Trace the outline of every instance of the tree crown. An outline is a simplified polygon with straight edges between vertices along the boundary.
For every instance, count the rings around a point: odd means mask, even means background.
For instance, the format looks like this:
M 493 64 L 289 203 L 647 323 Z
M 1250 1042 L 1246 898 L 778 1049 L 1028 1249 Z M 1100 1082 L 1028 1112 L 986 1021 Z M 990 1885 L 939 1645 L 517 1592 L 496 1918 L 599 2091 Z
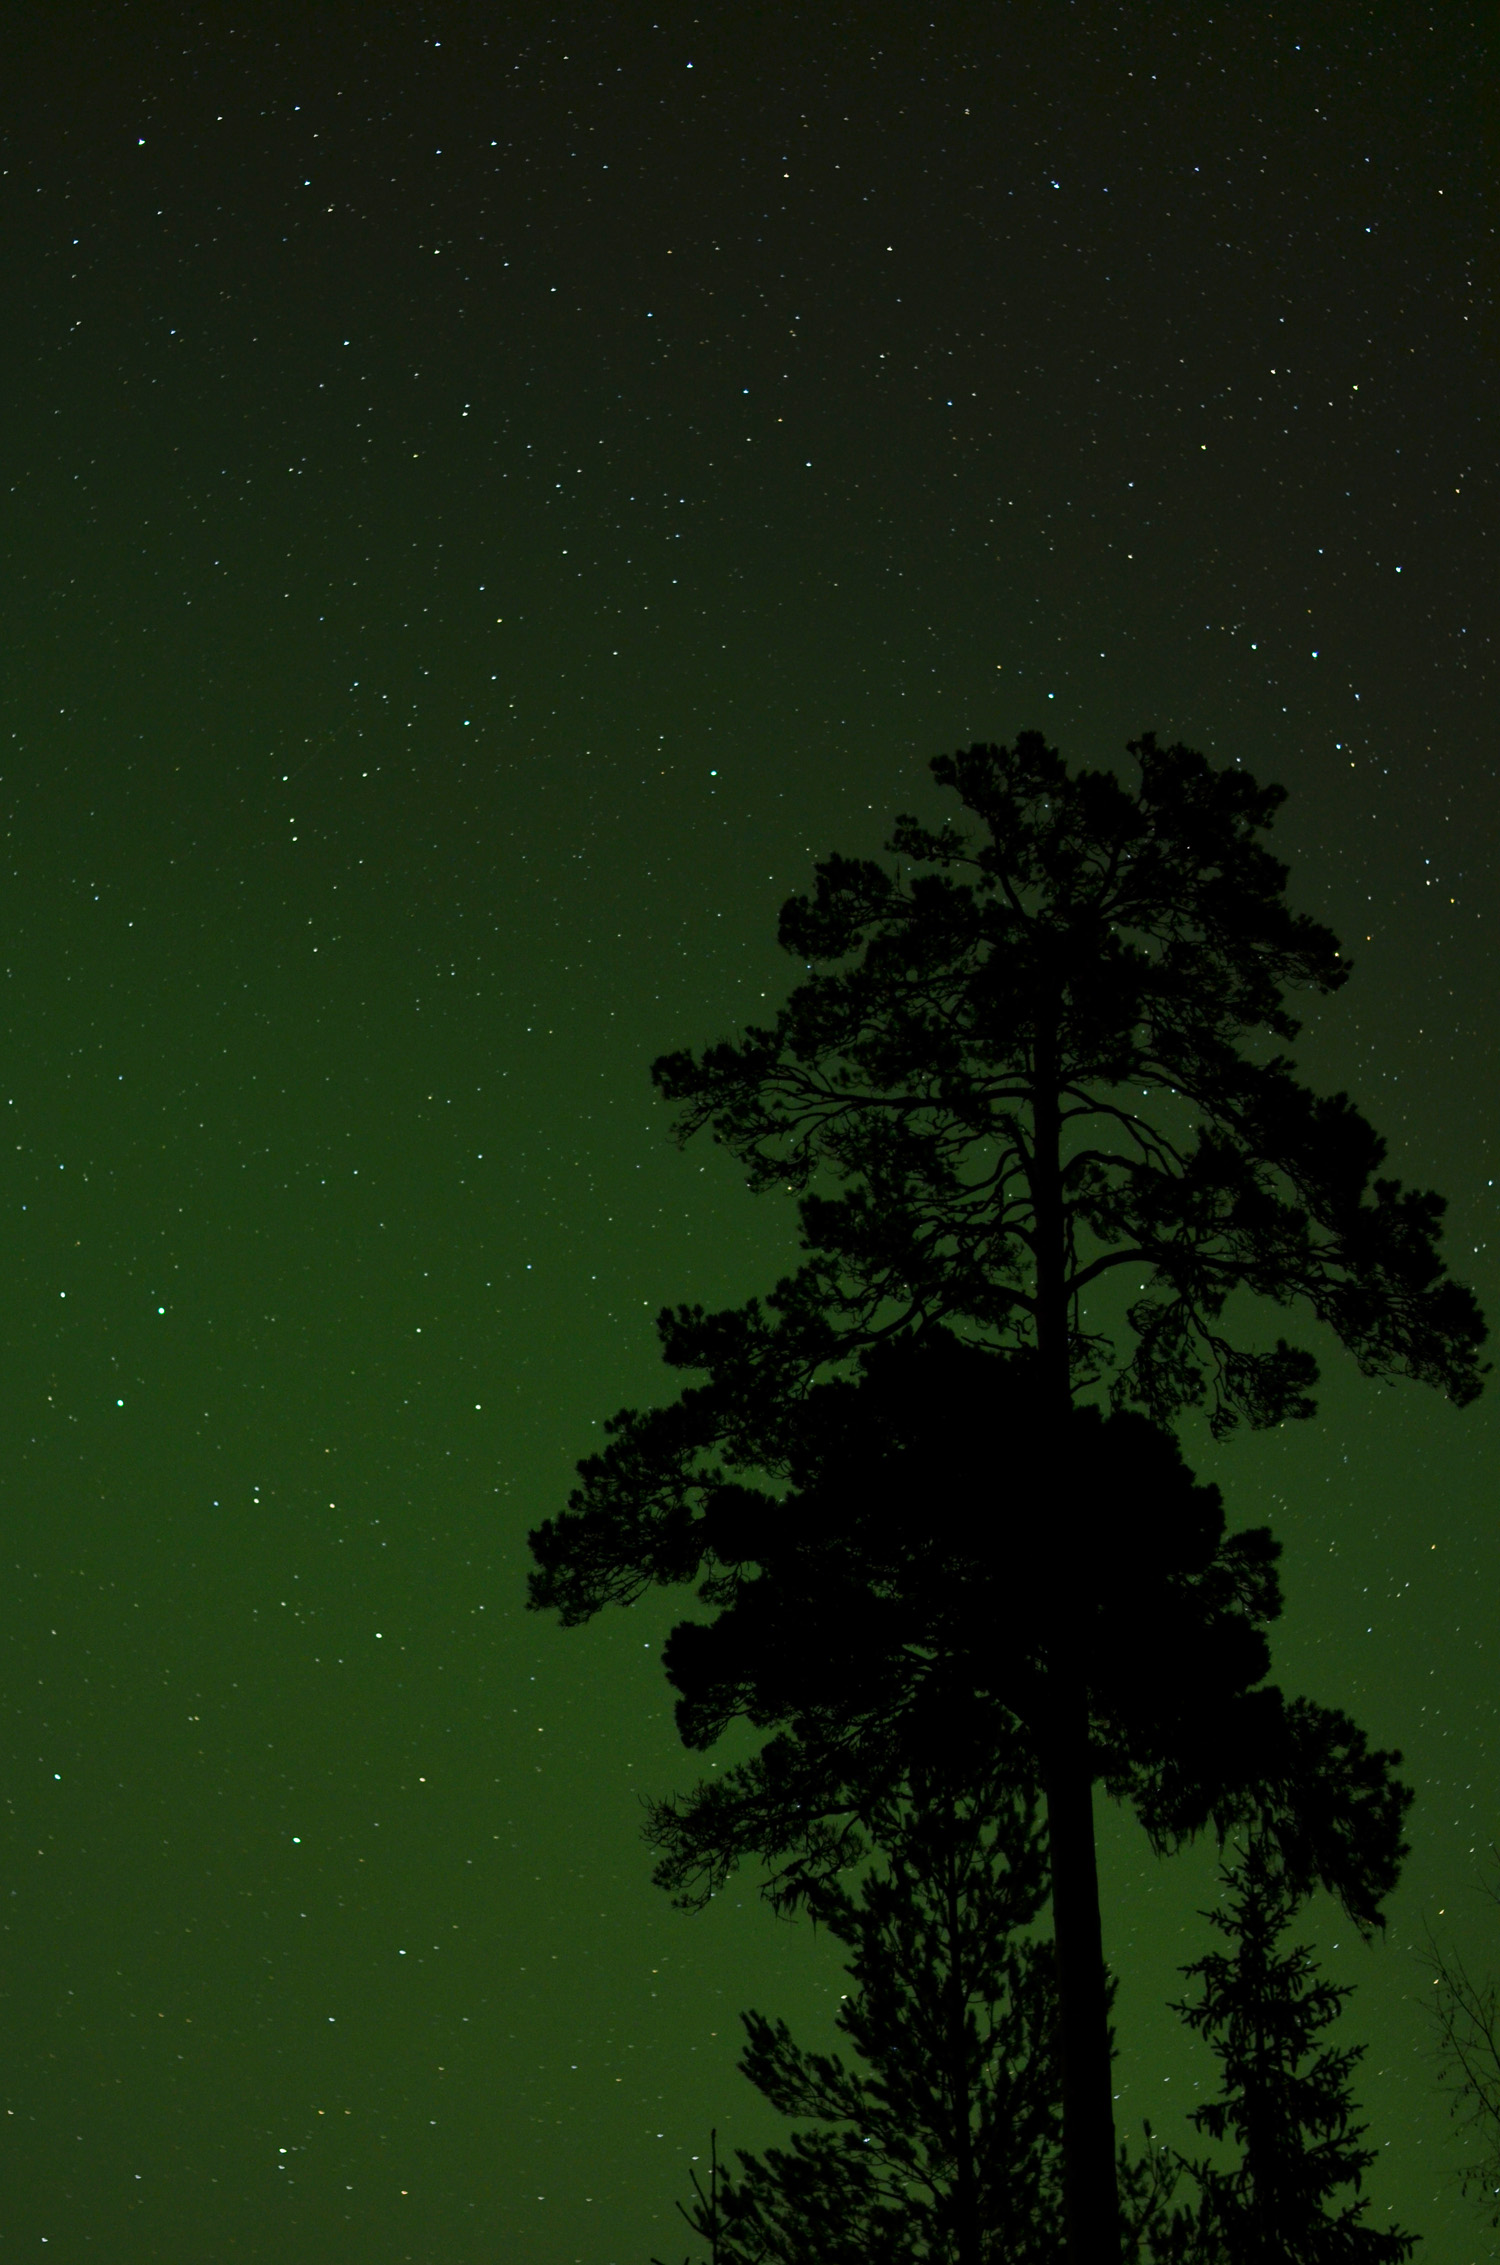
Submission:
M 1075 1383 L 1113 1366 L 1113 1394 L 1163 1420 L 1204 1403 L 1217 1430 L 1310 1414 L 1317 1363 L 1304 1347 L 1252 1345 L 1229 1335 L 1224 1308 L 1237 1290 L 1312 1309 L 1371 1375 L 1420 1377 L 1462 1404 L 1479 1390 L 1482 1323 L 1470 1292 L 1447 1279 L 1437 1252 L 1443 1199 L 1379 1176 L 1385 1145 L 1346 1095 L 1317 1096 L 1298 1082 L 1283 1048 L 1299 1035 L 1290 995 L 1336 992 L 1351 972 L 1332 932 L 1286 905 L 1287 870 L 1263 845 L 1284 791 L 1148 735 L 1130 745 L 1141 775 L 1133 793 L 1106 772 L 1071 770 L 1037 733 L 1023 733 L 1012 748 L 980 745 L 931 767 L 978 825 L 931 829 L 903 816 L 889 843 L 896 866 L 832 856 L 781 913 L 781 942 L 808 970 L 771 1027 L 654 1065 L 658 1088 L 679 1106 L 679 1138 L 707 1129 L 744 1161 L 752 1186 L 799 1190 L 807 1261 L 756 1316 L 761 1355 L 795 1369 L 839 1342 L 940 1315 L 991 1343 L 1044 1345 L 1059 1330 Z M 663 1324 L 669 1358 L 692 1364 L 708 1317 L 682 1312 Z

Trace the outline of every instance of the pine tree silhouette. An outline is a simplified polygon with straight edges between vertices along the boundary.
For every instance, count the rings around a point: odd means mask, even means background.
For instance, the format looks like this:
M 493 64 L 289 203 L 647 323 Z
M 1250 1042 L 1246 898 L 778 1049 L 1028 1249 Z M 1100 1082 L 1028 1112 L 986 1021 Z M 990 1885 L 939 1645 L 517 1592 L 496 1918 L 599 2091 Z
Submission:
M 854 2057 L 807 2051 L 783 2023 L 749 2012 L 741 2070 L 779 2113 L 813 2126 L 758 2156 L 741 2149 L 737 2174 L 724 2173 L 683 2212 L 721 2265 L 972 2265 L 1052 2265 L 1060 2219 L 1060 2117 L 1052 2034 L 1057 2013 L 1050 1946 L 1029 1933 L 1047 1898 L 1044 1839 L 1024 1776 L 991 1763 L 957 1781 L 950 1766 L 921 1769 L 870 1820 L 881 1858 L 854 1895 L 829 1884 L 814 1899 L 815 1914 L 848 1949 L 849 1990 L 835 2022 Z
M 1318 1096 L 1297 1081 L 1284 1049 L 1298 1034 L 1288 994 L 1336 992 L 1350 971 L 1331 932 L 1286 907 L 1286 872 L 1260 841 L 1285 796 L 1183 747 L 1132 742 L 1140 779 L 1133 791 L 1103 772 L 1073 772 L 1037 733 L 1010 747 L 978 746 L 932 767 L 976 823 L 971 832 L 897 821 L 893 869 L 834 856 L 782 913 L 781 940 L 807 971 L 773 1026 L 654 1066 L 685 1140 L 707 1130 L 743 1162 L 752 1186 L 799 1192 L 805 1262 L 765 1300 L 725 1314 L 680 1307 L 659 1323 L 667 1362 L 707 1378 L 670 1408 L 618 1415 L 564 1516 L 537 1529 L 532 1601 L 572 1623 L 658 1583 L 719 1578 L 702 1511 L 726 1483 L 787 1467 L 802 1406 L 816 1380 L 886 1338 L 944 1323 L 983 1348 L 1033 1357 L 1032 1403 L 1064 1470 L 1075 1397 L 1096 1387 L 1161 1424 L 1201 1405 L 1217 1432 L 1309 1415 L 1318 1367 L 1308 1348 L 1231 1333 L 1237 1292 L 1304 1310 L 1333 1332 L 1368 1376 L 1418 1378 L 1462 1405 L 1479 1391 L 1483 1324 L 1470 1292 L 1446 1278 L 1438 1252 L 1443 1199 L 1380 1176 L 1384 1145 L 1346 1095 Z M 1070 2265 L 1111 2265 L 1120 2256 L 1105 1984 L 1091 1800 L 1096 1759 L 1080 1664 L 1069 1648 L 1063 1595 L 1033 1599 L 1054 1629 L 1044 1765 L 1060 1999 Z M 1303 1727 L 1329 1767 L 1351 1758 L 1342 1717 Z M 825 1829 L 812 1778 L 803 1783 L 810 1846 Z M 995 1442 L 993 1491 L 1004 1479 L 1003 1441 Z M 1054 1515 L 1050 1488 L 1033 1515 Z

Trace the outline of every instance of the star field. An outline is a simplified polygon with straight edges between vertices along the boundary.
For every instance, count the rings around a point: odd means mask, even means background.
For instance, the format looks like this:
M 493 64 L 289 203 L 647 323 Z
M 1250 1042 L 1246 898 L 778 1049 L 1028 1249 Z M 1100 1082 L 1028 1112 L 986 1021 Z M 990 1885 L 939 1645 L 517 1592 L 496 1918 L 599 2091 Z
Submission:
M 931 809 L 930 756 L 1037 725 L 1075 762 L 1112 762 L 1146 728 L 1283 783 L 1295 903 L 1337 929 L 1357 968 L 1298 1047 L 1303 1074 L 1368 1108 L 1402 1178 L 1449 1194 L 1449 1258 L 1495 1312 L 1497 798 L 1493 739 L 1494 191 L 1486 115 L 1494 69 L 1472 10 L 1001 8 L 944 8 L 50 8 L 0 26 L 6 665 L 0 709 L 4 1581 L 0 2129 L 8 2245 L 62 2256 L 620 2265 L 669 2252 L 690 2161 L 772 2133 L 734 2067 L 743 2005 L 826 2040 L 842 1984 L 833 1951 L 739 1892 L 689 1920 L 650 1888 L 639 1800 L 689 1782 L 656 1657 L 673 1599 L 566 1636 L 522 1610 L 526 1530 L 555 1509 L 610 1412 L 664 1391 L 651 1318 L 666 1301 L 738 1302 L 784 1270 L 796 1223 L 715 1155 L 672 1148 L 647 1064 L 763 1015 L 788 983 L 775 912 L 829 849 L 874 854 L 898 809 Z M 1497 1831 L 1495 1416 L 1368 1386 L 1327 1347 L 1318 1421 L 1191 1454 L 1243 1524 L 1270 1518 L 1287 1547 L 1277 1673 L 1406 1752 L 1415 1848 L 1386 1940 L 1367 1948 L 1311 1912 L 1331 1977 L 1350 1981 L 1381 2205 L 1424 2234 L 1428 2265 L 1494 2254 L 1452 2187 L 1458 2159 L 1422 2024 L 1424 1925 L 1500 1971 L 1500 1939 L 1473 1882 Z M 1200 2063 L 1164 2003 L 1206 1942 L 1207 1853 L 1160 1865 L 1102 1800 L 1107 1948 L 1121 1971 L 1119 2118 L 1179 2137 Z

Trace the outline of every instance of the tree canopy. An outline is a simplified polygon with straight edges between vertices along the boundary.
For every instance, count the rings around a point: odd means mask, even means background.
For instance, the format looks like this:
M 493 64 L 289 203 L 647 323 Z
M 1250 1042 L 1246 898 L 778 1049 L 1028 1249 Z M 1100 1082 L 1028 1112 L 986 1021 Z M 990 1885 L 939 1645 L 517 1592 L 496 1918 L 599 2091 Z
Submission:
M 823 1383 L 804 1397 L 777 1493 L 705 1473 L 697 1522 L 702 1603 L 718 1610 L 675 1627 L 662 1653 L 685 1744 L 706 1750 L 736 1718 L 785 1736 L 757 1757 L 655 1812 L 665 1883 L 704 1896 L 742 1854 L 787 1855 L 786 1892 L 795 1897 L 837 1843 L 818 1840 L 815 1828 L 841 1811 L 856 1816 L 921 1755 L 1021 1736 L 1039 1781 L 1045 1778 L 1060 1676 L 1080 1689 L 1088 1728 L 1088 1772 L 1132 1804 L 1159 1850 L 1213 1823 L 1222 1833 L 1252 1813 L 1275 1832 L 1297 1877 L 1337 1892 L 1360 1925 L 1372 1925 L 1399 1869 L 1407 1794 L 1349 1720 L 1268 1686 L 1268 1629 L 1281 1610 L 1276 1541 L 1265 1527 L 1229 1534 L 1219 1488 L 1195 1480 L 1175 1439 L 1138 1414 L 1079 1407 L 1060 1434 L 1039 1403 L 1031 1362 L 992 1354 L 935 1329 L 871 1348 L 857 1376 Z
M 1444 1199 L 1380 1175 L 1386 1146 L 1345 1093 L 1318 1096 L 1297 1081 L 1285 1049 L 1300 1033 L 1290 996 L 1338 991 L 1351 969 L 1331 931 L 1286 905 L 1287 870 L 1263 845 L 1285 791 L 1148 734 L 1129 747 L 1140 769 L 1135 792 L 1105 771 L 1075 772 L 1035 733 L 934 761 L 931 771 L 977 825 L 930 828 L 903 816 L 889 843 L 895 866 L 834 855 L 781 914 L 780 941 L 809 970 L 771 1026 L 654 1065 L 656 1085 L 678 1108 L 680 1138 L 708 1130 L 744 1162 L 752 1185 L 800 1191 L 807 1262 L 768 1302 L 737 1317 L 745 1360 L 807 1363 L 876 1330 L 943 1316 L 994 1343 L 1035 1345 L 1061 1361 L 1074 1386 L 1110 1372 L 1114 1396 L 1165 1421 L 1201 1403 L 1218 1430 L 1308 1414 L 1318 1365 L 1308 1348 L 1231 1334 L 1228 1304 L 1237 1290 L 1312 1311 L 1374 1377 L 1415 1376 L 1462 1404 L 1477 1393 L 1483 1325 L 1471 1293 L 1447 1278 L 1437 1249 Z M 730 1322 L 681 1309 L 664 1326 L 667 1359 L 689 1364 Z M 1088 1306 L 1117 1277 L 1128 1285 L 1118 1325 Z

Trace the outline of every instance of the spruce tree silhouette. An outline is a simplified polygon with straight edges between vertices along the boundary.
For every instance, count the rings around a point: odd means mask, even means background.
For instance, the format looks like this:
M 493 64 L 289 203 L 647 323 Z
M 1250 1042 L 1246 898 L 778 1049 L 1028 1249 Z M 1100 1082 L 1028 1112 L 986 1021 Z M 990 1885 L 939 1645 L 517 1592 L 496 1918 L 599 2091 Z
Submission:
M 1338 2049 L 1321 2041 L 1351 1991 L 1320 1980 L 1305 1946 L 1280 1947 L 1301 1898 L 1265 1845 L 1252 1839 L 1237 1865 L 1225 1871 L 1229 1907 L 1204 1914 L 1232 1945 L 1183 1969 L 1201 1984 L 1197 1996 L 1177 2009 L 1213 2049 L 1220 2065 L 1221 2095 L 1192 2112 L 1198 2129 L 1215 2140 L 1233 2139 L 1241 2154 L 1230 2172 L 1206 2159 L 1190 2166 L 1202 2192 L 1198 2237 L 1205 2257 L 1230 2265 L 1399 2265 L 1416 2248 L 1416 2236 L 1367 2224 L 1368 2199 L 1359 2192 L 1376 2151 L 1360 2145 L 1366 2127 L 1356 2124 L 1349 2079 L 1365 2048 Z
M 855 2057 L 805 2051 L 782 2022 L 749 2012 L 742 2072 L 780 2113 L 812 2125 L 759 2155 L 740 2149 L 738 2175 L 723 2172 L 683 2213 L 720 2265 L 963 2265 L 1052 2265 L 1060 2210 L 1060 2115 L 1051 2032 L 1057 2016 L 1049 1946 L 1027 1936 L 1046 1899 L 1045 1849 L 1023 1757 L 1005 1766 L 992 1755 L 957 1773 L 951 1761 L 915 1770 L 907 1785 L 877 1805 L 869 1822 L 882 1860 L 862 1881 L 857 1898 L 830 1884 L 813 1899 L 815 1914 L 848 1949 L 849 1989 L 836 2020 Z
M 1286 871 L 1259 842 L 1284 793 L 1148 736 L 1130 746 L 1141 772 L 1134 792 L 1103 772 L 1073 773 L 1036 733 L 1009 748 L 979 747 L 931 766 L 979 823 L 976 835 L 899 820 L 891 845 L 897 869 L 834 856 L 782 914 L 781 941 L 809 971 L 771 1027 L 654 1066 L 685 1140 L 706 1129 L 742 1159 L 753 1187 L 799 1191 L 805 1263 L 762 1301 L 725 1314 L 681 1307 L 660 1317 L 665 1359 L 710 1377 L 668 1409 L 621 1414 L 565 1514 L 535 1533 L 532 1602 L 573 1621 L 714 1564 L 702 1518 L 708 1458 L 764 1470 L 768 1440 L 789 1433 L 817 1377 L 883 1339 L 942 1320 L 983 1346 L 1033 1355 L 1032 1403 L 1062 1462 L 1076 1396 L 1094 1386 L 1161 1423 L 1201 1405 L 1217 1432 L 1310 1414 L 1317 1367 L 1307 1348 L 1230 1334 L 1229 1302 L 1240 1291 L 1310 1311 L 1373 1378 L 1416 1377 L 1463 1405 L 1479 1391 L 1483 1324 L 1470 1293 L 1446 1278 L 1437 1250 L 1443 1200 L 1379 1176 L 1384 1145 L 1345 1095 L 1314 1096 L 1280 1050 L 1298 1034 L 1288 992 L 1333 993 L 1350 972 L 1331 933 L 1285 905 Z M 1119 2247 L 1087 1714 L 1061 1596 L 1031 1600 L 1055 1631 L 1044 1763 L 1062 2018 L 1067 2230 L 1071 2265 L 1114 2265 Z M 1331 1766 L 1345 1732 L 1328 1717 L 1319 1730 Z M 1004 1475 L 998 1439 L 989 1495 Z

